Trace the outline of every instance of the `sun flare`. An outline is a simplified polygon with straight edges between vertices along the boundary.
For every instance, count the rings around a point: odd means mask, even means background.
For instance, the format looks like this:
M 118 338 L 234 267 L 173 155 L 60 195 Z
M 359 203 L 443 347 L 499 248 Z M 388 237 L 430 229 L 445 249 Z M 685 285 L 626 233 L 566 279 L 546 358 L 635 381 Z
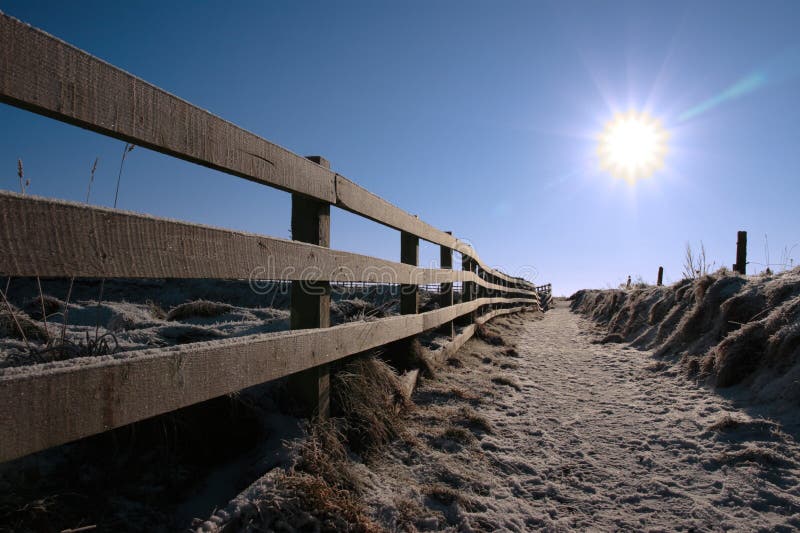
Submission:
M 640 179 L 649 177 L 663 165 L 667 147 L 668 134 L 658 121 L 645 112 L 632 111 L 622 114 L 617 114 L 606 125 L 599 139 L 598 153 L 600 160 L 601 168 L 618 178 L 622 178 L 633 184 Z

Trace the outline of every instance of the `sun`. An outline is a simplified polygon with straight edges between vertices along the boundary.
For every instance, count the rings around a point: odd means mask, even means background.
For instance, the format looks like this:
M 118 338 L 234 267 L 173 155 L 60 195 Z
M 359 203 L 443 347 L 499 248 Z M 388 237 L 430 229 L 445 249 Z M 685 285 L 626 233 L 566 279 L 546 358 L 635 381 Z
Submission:
M 658 121 L 645 112 L 628 111 L 630 112 L 615 115 L 606 125 L 599 138 L 598 153 L 602 169 L 607 171 L 617 178 L 622 178 L 633 184 L 639 179 L 651 177 L 655 171 L 662 167 L 667 150 L 668 134 Z

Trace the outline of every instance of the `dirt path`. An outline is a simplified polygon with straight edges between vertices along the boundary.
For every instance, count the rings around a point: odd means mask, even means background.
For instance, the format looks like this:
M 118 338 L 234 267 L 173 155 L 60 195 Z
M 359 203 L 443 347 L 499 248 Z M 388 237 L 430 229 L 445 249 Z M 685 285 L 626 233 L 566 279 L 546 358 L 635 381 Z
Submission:
M 426 380 L 414 395 L 419 410 L 411 416 L 410 436 L 363 472 L 372 486 L 365 496 L 379 520 L 398 529 L 501 530 L 561 529 L 698 530 L 794 529 L 800 526 L 800 447 L 773 422 L 750 417 L 713 392 L 657 367 L 650 354 L 614 344 L 594 344 L 591 324 L 573 314 L 561 302 L 540 321 L 522 317 L 501 319 L 493 327 L 517 348 L 518 356 L 478 340 L 470 341 L 436 380 Z

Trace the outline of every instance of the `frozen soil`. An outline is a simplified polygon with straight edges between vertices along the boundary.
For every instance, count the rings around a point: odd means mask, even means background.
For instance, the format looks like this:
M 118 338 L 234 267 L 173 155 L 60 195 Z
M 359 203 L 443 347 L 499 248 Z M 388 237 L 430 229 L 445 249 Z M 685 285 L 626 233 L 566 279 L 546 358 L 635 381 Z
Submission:
M 471 339 L 434 380 L 424 381 L 414 395 L 416 410 L 407 420 L 409 436 L 391 445 L 380 457 L 357 469 L 364 482 L 363 497 L 376 521 L 389 530 L 524 531 L 535 529 L 576 530 L 792 530 L 800 526 L 799 448 L 792 433 L 777 422 L 737 406 L 736 397 L 724 397 L 676 372 L 664 372 L 651 353 L 616 344 L 597 344 L 598 333 L 591 322 L 571 313 L 563 300 L 541 320 L 531 320 L 529 315 L 496 320 L 493 326 L 516 351 Z

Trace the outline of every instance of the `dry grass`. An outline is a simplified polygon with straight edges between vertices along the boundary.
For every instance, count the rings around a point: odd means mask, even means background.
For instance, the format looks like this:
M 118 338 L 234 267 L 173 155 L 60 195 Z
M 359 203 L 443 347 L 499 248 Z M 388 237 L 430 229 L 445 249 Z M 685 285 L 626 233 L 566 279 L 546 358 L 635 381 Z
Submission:
M 167 313 L 162 307 L 150 300 L 149 299 L 146 303 L 149 312 L 152 317 L 159 320 L 163 320 L 167 319 Z
M 468 496 L 462 492 L 447 485 L 440 483 L 435 483 L 423 487 L 423 493 L 428 497 L 443 505 L 448 506 L 456 504 L 469 512 L 481 511 L 482 507 L 475 502 Z
M 496 346 L 504 346 L 507 344 L 503 337 L 495 331 L 491 329 L 485 324 L 478 324 L 475 330 L 475 334 L 478 338 L 491 345 Z
M 572 297 L 572 309 L 609 328 L 603 341 L 630 342 L 637 347 L 655 350 L 655 355 L 672 364 L 678 363 L 680 372 L 693 379 L 707 379 L 719 388 L 743 384 L 754 388 L 757 395 L 763 394 L 766 401 L 794 395 L 788 379 L 776 389 L 769 384 L 791 372 L 800 359 L 800 269 L 784 272 L 772 277 L 739 276 L 722 269 L 714 273 L 701 275 L 693 280 L 684 280 L 668 287 L 651 288 L 622 295 L 615 291 L 579 291 Z
M 459 359 L 454 357 L 450 357 L 446 360 L 446 364 L 451 367 L 456 368 L 462 368 L 464 367 L 464 363 Z
M 358 359 L 349 363 L 333 376 L 332 395 L 332 408 L 342 416 L 327 421 L 317 420 L 309 424 L 306 438 L 294 443 L 295 461 L 290 469 L 273 480 L 269 489 L 256 503 L 257 512 L 250 515 L 246 523 L 229 524 L 233 529 L 253 531 L 342 531 L 372 533 L 385 530 L 371 519 L 360 495 L 362 488 L 348 455 L 348 449 L 367 456 L 404 432 L 399 412 L 409 405 L 402 393 L 397 374 L 389 365 L 373 356 Z M 397 525 L 413 531 L 419 505 L 409 499 L 398 506 Z
M 277 505 L 272 500 L 268 506 L 263 501 L 259 506 L 260 515 L 275 518 L 274 530 L 281 531 L 341 531 L 361 533 L 381 532 L 385 530 L 370 519 L 362 503 L 351 492 L 333 487 L 322 478 L 302 473 L 289 474 L 283 479 L 289 496 Z M 272 528 L 264 529 L 257 530 L 273 530 Z
M 491 377 L 491 381 L 496 384 L 501 385 L 508 386 L 513 388 L 518 391 L 521 391 L 521 386 L 518 381 L 513 378 L 509 376 L 504 376 L 499 376 Z
M 338 428 L 335 420 L 321 420 L 317 419 L 308 424 L 306 438 L 295 442 L 294 449 L 297 457 L 290 472 L 307 474 L 324 480 L 329 485 L 335 488 L 358 492 L 358 481 L 348 463 L 347 451 L 344 445 L 344 437 Z
M 488 434 L 493 434 L 493 428 L 489 420 L 485 417 L 477 413 L 474 409 L 467 407 L 462 407 L 456 415 L 455 419 L 457 423 L 473 430 L 478 430 Z
M 170 310 L 166 316 L 166 320 L 171 321 L 185 320 L 189 318 L 204 317 L 215 317 L 227 313 L 231 310 L 231 306 L 227 304 L 202 300 L 193 301 L 181 304 Z
M 22 340 L 45 342 L 50 338 L 44 328 L 31 319 L 26 313 L 15 309 L 11 311 L 4 309 L 0 309 L 0 336 L 4 336 Z
M 731 452 L 722 452 L 705 463 L 712 468 L 718 468 L 724 465 L 732 466 L 741 463 L 747 463 L 756 464 L 765 467 L 787 467 L 794 466 L 794 461 L 787 457 L 775 451 L 755 445 L 750 445 L 745 448 Z
M 465 390 L 453 387 L 449 387 L 444 393 L 445 395 L 465 401 L 472 403 L 480 403 L 482 399 L 478 395 Z
M 742 424 L 743 422 L 740 420 L 735 419 L 729 415 L 726 415 L 710 426 L 708 427 L 712 431 L 720 432 L 736 428 Z
M 64 302 L 52 296 L 40 294 L 40 296 L 28 299 L 23 305 L 23 309 L 33 320 L 43 320 L 43 318 L 56 314 L 62 311 L 64 307 Z
M 467 445 L 475 441 L 475 436 L 468 430 L 462 427 L 451 425 L 446 428 L 441 435 L 441 438 L 449 440 L 463 445 Z
M 503 355 L 516 358 L 520 357 L 519 353 L 515 347 L 509 346 L 502 351 Z
M 425 514 L 425 509 L 420 503 L 413 499 L 409 498 L 400 498 L 395 501 L 395 506 L 397 513 L 395 520 L 396 530 L 412 533 L 418 531 L 415 525 L 417 519 Z
M 426 355 L 426 351 L 418 340 L 414 339 L 411 343 L 409 357 L 409 365 L 413 368 L 419 368 L 422 376 L 429 379 L 435 379 L 436 375 L 436 369 L 431 359 Z
M 293 466 L 288 470 L 269 479 L 262 494 L 253 502 L 255 508 L 225 526 L 226 531 L 341 531 L 364 533 L 385 531 L 370 518 L 359 494 L 359 483 L 349 464 L 347 454 L 336 421 L 315 420 L 308 425 L 306 438 L 294 443 L 296 456 Z
M 344 426 L 343 430 L 350 448 L 358 453 L 368 454 L 402 434 L 403 428 L 400 412 L 410 407 L 410 403 L 406 398 L 396 372 L 386 363 L 374 357 L 365 357 L 349 363 L 333 376 L 332 393 L 332 410 L 344 418 Z

